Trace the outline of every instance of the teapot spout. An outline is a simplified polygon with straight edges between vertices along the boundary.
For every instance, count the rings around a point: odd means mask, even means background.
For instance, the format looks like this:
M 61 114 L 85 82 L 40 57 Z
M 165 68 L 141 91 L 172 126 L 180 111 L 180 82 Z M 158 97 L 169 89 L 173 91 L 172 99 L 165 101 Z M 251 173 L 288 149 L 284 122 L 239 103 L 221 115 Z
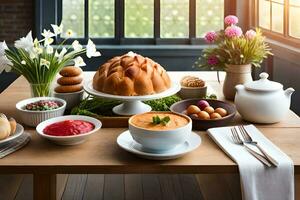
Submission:
M 293 93 L 295 90 L 292 88 L 287 88 L 284 92 L 286 96 L 286 97 L 290 98 Z

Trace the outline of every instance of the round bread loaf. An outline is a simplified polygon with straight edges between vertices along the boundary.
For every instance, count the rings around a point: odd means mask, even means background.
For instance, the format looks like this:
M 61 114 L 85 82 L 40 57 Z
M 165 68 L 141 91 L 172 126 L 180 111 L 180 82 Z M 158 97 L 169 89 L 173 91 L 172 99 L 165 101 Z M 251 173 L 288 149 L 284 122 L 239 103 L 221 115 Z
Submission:
M 80 75 L 82 73 L 82 69 L 78 67 L 72 66 L 67 66 L 63 68 L 59 73 L 61 76 L 66 77 L 72 77 Z
M 163 67 L 149 58 L 130 52 L 122 56 L 115 57 L 111 59 L 100 67 L 96 73 L 93 78 L 93 88 L 98 91 L 105 93 L 124 96 L 132 96 L 149 95 L 159 93 L 164 91 L 171 87 L 171 82 L 169 77 L 167 73 Z

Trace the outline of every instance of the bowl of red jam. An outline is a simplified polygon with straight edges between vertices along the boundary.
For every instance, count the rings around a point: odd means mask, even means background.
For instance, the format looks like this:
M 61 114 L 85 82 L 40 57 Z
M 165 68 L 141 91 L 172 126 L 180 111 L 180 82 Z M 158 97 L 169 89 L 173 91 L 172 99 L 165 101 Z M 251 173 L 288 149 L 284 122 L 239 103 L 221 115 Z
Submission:
M 19 116 L 22 123 L 28 126 L 35 127 L 41 122 L 51 118 L 62 116 L 63 116 L 64 112 L 66 108 L 66 101 L 62 99 L 54 97 L 35 97 L 37 98 L 32 98 L 26 99 L 21 101 L 16 104 L 16 108 Z
M 86 116 L 74 115 L 66 115 L 68 116 L 63 116 L 50 119 L 40 123 L 36 128 L 37 133 L 42 137 L 55 143 L 61 145 L 74 145 L 82 143 L 92 134 L 96 132 L 101 128 L 102 124 L 100 121 L 94 118 Z

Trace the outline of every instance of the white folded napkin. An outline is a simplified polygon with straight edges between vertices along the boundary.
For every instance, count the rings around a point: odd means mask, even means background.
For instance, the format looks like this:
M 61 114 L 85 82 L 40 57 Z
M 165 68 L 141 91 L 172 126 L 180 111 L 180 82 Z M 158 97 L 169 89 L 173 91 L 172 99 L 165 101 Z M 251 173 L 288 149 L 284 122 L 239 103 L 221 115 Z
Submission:
M 226 153 L 238 164 L 240 174 L 241 186 L 243 197 L 244 200 L 294 200 L 294 168 L 292 160 L 283 152 L 263 135 L 254 125 L 247 125 L 245 128 L 253 139 L 253 140 L 258 142 L 258 144 L 279 163 L 278 167 L 267 168 L 259 161 L 246 151 L 244 147 L 236 144 L 232 141 L 230 127 L 212 128 L 207 131 L 210 136 L 218 145 Z M 251 148 L 253 149 L 260 153 L 256 148 Z

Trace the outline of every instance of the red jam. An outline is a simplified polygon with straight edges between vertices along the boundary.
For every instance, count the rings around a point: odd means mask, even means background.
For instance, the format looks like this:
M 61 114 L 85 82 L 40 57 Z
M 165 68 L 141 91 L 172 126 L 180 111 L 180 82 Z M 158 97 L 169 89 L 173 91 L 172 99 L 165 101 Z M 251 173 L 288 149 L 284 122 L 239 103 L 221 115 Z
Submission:
M 54 136 L 67 136 L 83 134 L 91 131 L 96 127 L 91 123 L 86 121 L 78 120 L 64 120 L 66 121 L 57 122 L 47 126 L 43 129 L 44 134 Z

